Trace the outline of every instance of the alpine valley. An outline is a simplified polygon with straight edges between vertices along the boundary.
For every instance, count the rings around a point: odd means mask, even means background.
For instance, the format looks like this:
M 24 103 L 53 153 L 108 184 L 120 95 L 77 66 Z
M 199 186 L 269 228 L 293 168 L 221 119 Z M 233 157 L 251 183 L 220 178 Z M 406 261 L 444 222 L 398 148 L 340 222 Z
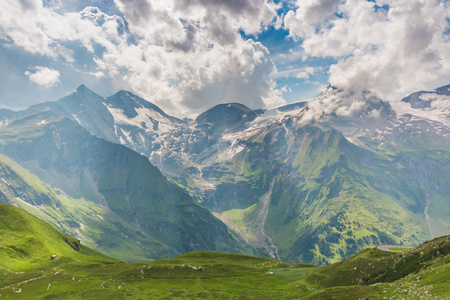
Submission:
M 416 92 L 400 101 L 386 101 L 369 92 L 354 93 L 329 86 L 316 99 L 269 110 L 251 109 L 238 103 L 220 104 L 201 114 L 193 121 L 187 122 L 169 115 L 153 104 L 125 90 L 105 99 L 82 85 L 71 94 L 57 101 L 35 105 L 23 111 L 0 110 L 0 201 L 18 206 L 79 240 L 83 244 L 111 257 L 131 262 L 168 258 L 192 251 L 205 250 L 270 257 L 293 263 L 330 264 L 347 258 L 366 248 L 386 244 L 415 246 L 427 240 L 450 233 L 450 85 L 431 91 Z

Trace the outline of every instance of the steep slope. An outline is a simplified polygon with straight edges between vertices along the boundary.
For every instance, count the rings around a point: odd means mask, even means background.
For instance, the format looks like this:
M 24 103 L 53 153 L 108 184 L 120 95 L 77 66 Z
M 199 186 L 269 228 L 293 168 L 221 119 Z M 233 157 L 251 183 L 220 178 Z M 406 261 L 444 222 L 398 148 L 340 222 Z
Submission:
M 129 224 L 124 221 L 106 206 L 99 205 L 82 197 L 72 198 L 61 190 L 46 183 L 5 156 L 0 155 L 0 202 L 13 204 L 46 221 L 67 234 L 77 238 L 84 244 L 110 256 L 127 261 L 144 261 L 159 256 L 176 255 L 176 252 L 155 239 L 137 232 L 133 223 Z
M 450 95 L 450 85 L 446 85 L 438 88 L 433 91 L 422 91 L 416 92 L 402 99 L 402 102 L 408 103 L 413 109 L 425 110 L 432 111 L 430 110 L 443 109 L 444 114 L 446 112 L 449 118 L 449 103 L 448 103 Z
M 70 116 L 74 118 L 78 123 L 92 134 L 105 139 L 111 142 L 122 144 L 139 153 L 148 156 L 154 151 L 160 149 L 161 137 L 167 134 L 174 129 L 180 130 L 185 126 L 184 122 L 178 119 L 167 115 L 157 106 L 143 99 L 125 91 L 121 91 L 109 97 L 105 98 L 96 94 L 83 85 L 81 85 L 71 94 L 51 104 L 59 106 Z
M 31 269 L 46 266 L 57 265 L 55 262 L 61 261 L 75 263 L 118 263 L 119 261 L 105 256 L 90 249 L 80 243 L 80 241 L 63 233 L 50 225 L 21 209 L 9 204 L 0 203 L 0 258 L 0 269 L 17 271 Z M 51 255 L 56 256 L 51 263 Z
M 197 204 L 178 187 L 168 182 L 162 174 L 146 158 L 123 146 L 111 143 L 91 135 L 72 120 L 44 110 L 18 119 L 0 131 L 1 140 L 0 151 L 13 159 L 49 183 L 61 189 L 72 198 L 82 198 L 116 215 L 118 222 L 113 224 L 126 237 L 130 237 L 148 251 L 147 257 L 152 259 L 169 256 L 194 250 L 202 250 L 245 251 L 227 230 L 226 226 Z M 94 241 L 105 249 L 118 247 L 125 251 L 118 243 L 105 244 L 99 239 Z M 23 199 L 33 204 L 34 199 Z
M 80 85 L 73 93 L 53 103 L 45 103 L 48 105 L 59 106 L 68 114 L 65 116 L 73 118 L 92 134 L 113 142 L 118 142 L 119 139 L 114 131 L 114 119 L 103 102 L 105 98 L 98 95 L 91 91 L 84 85 Z

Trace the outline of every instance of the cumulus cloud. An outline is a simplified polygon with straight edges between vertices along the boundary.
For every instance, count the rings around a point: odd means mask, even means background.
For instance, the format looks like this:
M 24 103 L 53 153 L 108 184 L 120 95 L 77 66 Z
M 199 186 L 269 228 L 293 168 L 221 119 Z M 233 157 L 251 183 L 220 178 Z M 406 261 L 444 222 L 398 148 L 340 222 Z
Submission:
M 27 70 L 24 74 L 29 77 L 30 81 L 31 81 L 41 86 L 48 88 L 60 83 L 60 72 L 56 70 L 47 67 L 41 66 L 36 66 L 30 69 L 32 70 Z
M 449 28 L 450 9 L 448 2 L 435 0 L 379 0 L 373 1 L 347 0 L 343 1 L 321 0 L 307 0 L 298 2 L 296 9 L 287 13 L 285 19 L 285 28 L 289 30 L 292 37 L 302 39 L 302 48 L 308 57 L 330 57 L 337 58 L 338 62 L 330 67 L 329 80 L 332 85 L 342 88 L 358 90 L 369 89 L 386 98 L 398 98 L 419 89 L 435 87 L 449 80 L 450 62 L 450 42 L 448 36 L 444 34 Z
M 20 47 L 30 53 L 50 57 L 56 60 L 60 58 L 67 62 L 74 62 L 74 51 L 70 48 L 69 43 L 80 44 L 90 52 L 94 52 L 94 45 L 100 45 L 106 48 L 111 47 L 119 42 L 122 38 L 119 31 L 124 28 L 124 23 L 123 19 L 117 16 L 109 16 L 103 13 L 98 8 L 90 7 L 86 7 L 82 12 L 58 14 L 50 8 L 43 6 L 42 1 L 36 0 L 23 0 L 21 5 L 17 5 L 15 0 L 5 0 L 0 3 L 0 38 L 7 41 L 12 45 Z M 19 22 L 16 20 L 26 20 L 26 22 Z
M 334 15 L 340 1 L 341 0 L 304 0 L 302 1 L 298 0 L 296 3 L 298 9 L 289 11 L 285 17 L 286 26 L 291 32 L 294 37 L 302 38 L 308 35 L 314 34 L 316 27 L 321 26 L 328 22 L 329 18 Z
M 257 34 L 275 18 L 277 6 L 271 2 L 261 0 L 241 1 L 188 0 L 176 1 L 116 0 L 116 4 L 123 13 L 129 24 L 129 30 L 138 41 L 135 46 L 126 45 L 118 47 L 104 55 L 102 59 L 97 59 L 98 67 L 113 76 L 120 73 L 133 90 L 138 91 L 167 110 L 176 114 L 198 112 L 219 103 L 237 101 L 254 108 L 268 106 L 277 106 L 285 102 L 281 97 L 281 92 L 277 91 L 271 75 L 277 71 L 266 47 L 252 40 L 244 40 L 239 33 L 239 29 L 248 34 Z M 143 60 L 130 59 L 130 57 L 143 57 Z
M 304 70 L 301 71 L 295 75 L 296 78 L 301 79 L 309 79 L 310 75 L 314 74 L 315 71 L 314 68 L 310 67 L 305 67 Z
M 124 16 L 109 15 L 94 7 L 86 7 L 82 12 L 64 12 L 60 1 L 47 1 L 47 7 L 37 0 L 22 0 L 23 5 L 17 5 L 15 0 L 5 0 L 0 3 L 0 37 L 9 47 L 17 46 L 30 53 L 51 58 L 55 61 L 66 63 L 76 63 L 79 46 L 86 49 L 92 65 L 96 66 L 97 70 L 81 70 L 81 72 L 95 76 L 108 76 L 121 88 L 127 88 L 160 106 L 167 111 L 179 116 L 197 113 L 218 103 L 238 101 L 255 108 L 280 105 L 284 103 L 272 77 L 276 68 L 266 47 L 256 41 L 243 39 L 240 31 L 250 35 L 257 35 L 275 20 L 279 6 L 268 0 L 240 0 L 230 1 L 206 0 L 115 0 L 115 4 Z M 26 22 L 16 22 L 23 18 Z
M 390 113 L 390 106 L 371 92 L 363 92 L 363 93 L 346 90 L 342 90 L 329 86 L 323 90 L 319 96 L 312 101 L 309 102 L 307 109 L 301 113 L 302 118 L 302 122 L 306 122 L 322 120 L 330 120 L 337 117 L 341 120 L 345 120 L 345 117 L 351 117 L 357 115 L 361 117 L 363 115 L 370 118 L 375 119 L 379 118 L 381 114 Z
M 289 69 L 274 74 L 274 78 L 285 78 L 294 77 L 300 79 L 309 79 L 311 75 L 313 75 L 316 71 L 316 69 L 312 67 L 308 66 L 307 67 L 291 68 L 287 68 Z

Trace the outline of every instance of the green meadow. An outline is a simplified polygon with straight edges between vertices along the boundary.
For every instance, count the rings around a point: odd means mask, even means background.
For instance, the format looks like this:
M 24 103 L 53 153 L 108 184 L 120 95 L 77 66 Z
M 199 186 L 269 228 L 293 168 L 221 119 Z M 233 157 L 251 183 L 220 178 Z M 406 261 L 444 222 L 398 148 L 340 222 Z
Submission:
M 278 260 L 251 256 L 205 251 L 188 253 L 172 258 L 148 262 L 126 263 L 107 257 L 80 244 L 78 240 L 74 239 L 17 207 L 0 203 L 0 283 L 1 298 L 27 299 L 238 299 L 349 299 L 386 297 L 393 299 L 444 299 L 450 296 L 450 236 L 444 236 L 425 243 L 409 251 L 401 253 L 385 252 L 375 248 L 366 249 L 356 255 L 332 265 L 317 267 L 311 265 L 286 263 Z

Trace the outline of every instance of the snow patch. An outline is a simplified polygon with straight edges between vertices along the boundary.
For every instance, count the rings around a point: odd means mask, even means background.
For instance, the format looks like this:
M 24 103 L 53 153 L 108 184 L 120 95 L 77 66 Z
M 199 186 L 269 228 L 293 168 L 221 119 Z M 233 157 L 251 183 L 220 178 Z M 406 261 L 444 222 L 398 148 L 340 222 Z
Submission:
M 72 116 L 81 126 L 81 123 L 79 119 L 78 118 L 78 114 L 72 114 Z
M 126 139 L 129 143 L 129 144 L 134 145 L 134 142 L 131 136 L 131 132 L 127 131 L 123 129 L 121 131 L 125 137 Z M 122 144 L 122 141 L 121 142 Z
M 380 116 L 381 111 L 379 110 L 374 109 L 369 112 L 371 113 L 368 113 L 368 117 L 375 119 L 378 119 Z
M 118 125 L 128 125 L 136 127 L 146 131 L 147 132 L 155 132 L 154 127 L 158 125 L 158 132 L 160 133 L 169 131 L 176 128 L 176 125 L 169 119 L 160 113 L 152 109 L 146 108 L 145 107 L 135 108 L 135 112 L 138 114 L 133 118 L 129 118 L 125 115 L 123 110 L 119 108 L 113 108 L 112 106 L 105 104 L 106 107 L 113 117 L 114 119 L 114 123 Z
M 435 121 L 450 127 L 450 97 L 446 100 L 439 100 L 431 102 L 431 107 L 423 109 L 418 109 L 412 108 L 410 104 L 402 101 L 395 101 L 391 102 L 391 106 L 397 113 L 401 117 L 405 118 L 406 115 L 411 115 L 417 119 L 414 120 L 430 120 Z

